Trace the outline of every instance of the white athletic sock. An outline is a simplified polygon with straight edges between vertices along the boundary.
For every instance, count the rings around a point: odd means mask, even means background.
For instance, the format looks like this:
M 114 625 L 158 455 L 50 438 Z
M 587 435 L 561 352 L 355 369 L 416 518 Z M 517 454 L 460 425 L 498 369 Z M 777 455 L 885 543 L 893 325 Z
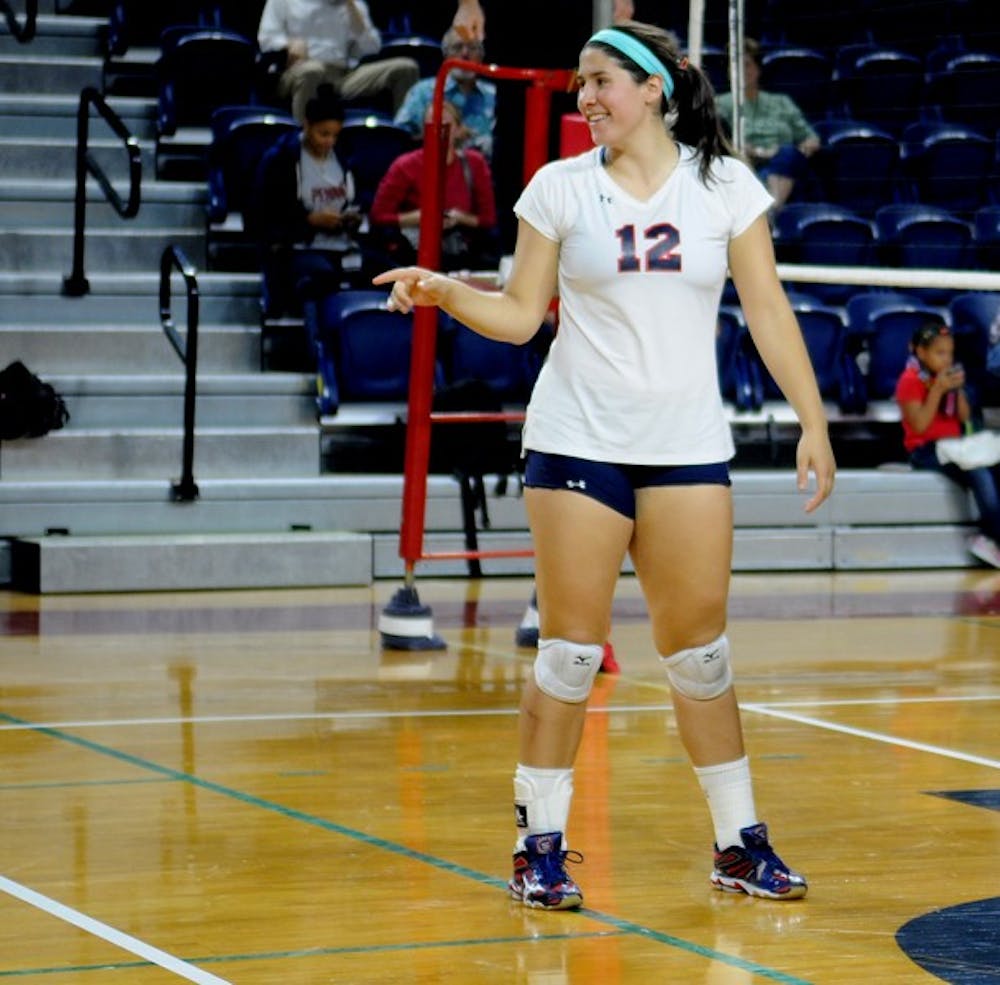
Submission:
M 566 829 L 573 790 L 573 768 L 545 769 L 525 766 L 518 763 L 514 777 L 514 793 L 517 839 L 515 850 L 523 849 L 526 836 L 559 831 L 563 833 L 563 849 L 566 848 Z
M 757 823 L 748 756 L 735 761 L 704 767 L 694 767 L 694 771 L 707 799 L 715 832 L 716 844 L 720 849 L 743 845 L 739 830 Z

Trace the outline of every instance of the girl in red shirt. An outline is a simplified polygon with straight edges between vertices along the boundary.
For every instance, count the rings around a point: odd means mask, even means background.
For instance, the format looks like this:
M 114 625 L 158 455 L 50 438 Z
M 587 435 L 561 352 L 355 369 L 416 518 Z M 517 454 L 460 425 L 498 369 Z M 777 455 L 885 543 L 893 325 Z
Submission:
M 443 204 L 442 245 L 441 265 L 444 270 L 473 269 L 494 269 L 499 261 L 494 238 L 497 219 L 492 174 L 484 156 L 474 148 L 457 149 L 456 139 L 461 123 L 460 113 L 452 103 L 444 102 L 442 120 L 448 136 Z M 385 239 L 394 264 L 414 262 L 421 215 L 421 196 L 424 168 L 424 151 L 422 147 L 397 158 L 379 183 L 370 213 L 371 222 L 376 229 L 389 234 Z
M 915 469 L 931 469 L 939 471 L 973 494 L 979 513 L 980 534 L 971 539 L 968 546 L 973 555 L 994 567 L 1000 568 L 1000 493 L 998 489 L 998 466 L 965 470 L 952 463 L 941 463 L 937 455 L 936 442 L 941 439 L 959 437 L 963 432 L 963 426 L 971 417 L 971 407 L 964 388 L 965 374 L 961 366 L 954 362 L 954 339 L 946 325 L 939 321 L 928 321 L 915 332 L 910 342 L 911 356 L 897 383 L 895 397 L 901 411 L 905 448 Z

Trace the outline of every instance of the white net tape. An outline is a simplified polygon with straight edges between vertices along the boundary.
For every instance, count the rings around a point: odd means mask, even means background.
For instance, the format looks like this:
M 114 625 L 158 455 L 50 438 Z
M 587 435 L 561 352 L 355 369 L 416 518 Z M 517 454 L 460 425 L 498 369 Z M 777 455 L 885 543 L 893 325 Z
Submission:
M 960 291 L 1000 291 L 1000 273 L 994 272 L 912 268 L 855 267 L 842 266 L 787 264 L 779 263 L 777 270 L 782 281 L 790 282 L 857 285 L 863 288 L 893 287 L 902 289 L 926 287 Z

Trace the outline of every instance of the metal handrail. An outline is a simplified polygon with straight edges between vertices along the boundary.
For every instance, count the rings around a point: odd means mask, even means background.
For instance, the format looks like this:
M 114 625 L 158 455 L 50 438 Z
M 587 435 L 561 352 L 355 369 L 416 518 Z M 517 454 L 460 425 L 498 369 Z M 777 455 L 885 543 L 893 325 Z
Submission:
M 19 20 L 7 0 L 0 0 L 0 13 L 4 18 L 11 34 L 19 43 L 25 44 L 31 42 L 36 35 L 38 8 L 38 0 L 25 0 L 25 19 L 23 25 Z
M 194 479 L 193 472 L 199 315 L 199 292 L 196 269 L 179 246 L 171 244 L 162 252 L 160 264 L 159 305 L 161 327 L 185 367 L 184 416 L 183 427 L 182 472 L 180 480 L 172 485 L 173 501 L 190 502 L 199 498 L 199 489 Z M 181 337 L 174 324 L 171 308 L 171 273 L 175 267 L 184 279 L 187 297 L 187 323 L 186 338 Z
M 120 117 L 109 105 L 103 95 L 95 87 L 86 87 L 81 91 L 77 116 L 76 179 L 74 210 L 73 266 L 70 275 L 63 279 L 63 294 L 78 297 L 89 293 L 90 286 L 84 272 L 84 264 L 87 182 L 88 173 L 94 177 L 107 200 L 122 218 L 129 219 L 137 216 L 141 202 L 141 179 L 142 173 L 141 150 L 138 140 L 129 130 Z M 123 142 L 129 156 L 129 191 L 127 200 L 122 199 L 106 174 L 89 150 L 89 106 L 94 107 Z

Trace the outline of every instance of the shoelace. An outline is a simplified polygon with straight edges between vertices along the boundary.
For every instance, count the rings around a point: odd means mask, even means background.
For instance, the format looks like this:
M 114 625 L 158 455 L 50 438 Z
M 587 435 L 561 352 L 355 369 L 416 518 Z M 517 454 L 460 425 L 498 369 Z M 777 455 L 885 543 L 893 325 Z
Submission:
M 577 864 L 584 862 L 584 856 L 579 851 L 571 850 L 567 850 L 537 856 L 534 862 L 536 869 L 542 878 L 543 884 L 555 886 L 569 879 L 564 867 L 566 862 Z

